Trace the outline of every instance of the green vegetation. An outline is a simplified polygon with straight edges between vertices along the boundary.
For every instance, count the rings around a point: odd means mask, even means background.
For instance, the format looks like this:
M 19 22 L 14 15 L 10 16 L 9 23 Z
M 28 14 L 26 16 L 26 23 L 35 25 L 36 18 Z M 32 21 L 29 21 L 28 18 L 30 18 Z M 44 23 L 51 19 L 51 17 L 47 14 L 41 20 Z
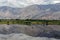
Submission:
M 28 19 L 24 20 L 18 19 L 0 19 L 0 24 L 9 24 L 7 25 L 12 24 L 22 24 L 29 25 L 34 24 L 38 24 L 51 25 L 60 25 L 60 20 L 38 20 Z

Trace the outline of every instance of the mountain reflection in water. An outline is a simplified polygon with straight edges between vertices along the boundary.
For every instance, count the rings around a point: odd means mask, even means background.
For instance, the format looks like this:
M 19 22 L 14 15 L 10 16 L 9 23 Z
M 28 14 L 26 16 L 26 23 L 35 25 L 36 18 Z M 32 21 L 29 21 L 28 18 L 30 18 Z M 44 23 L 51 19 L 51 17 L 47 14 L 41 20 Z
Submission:
M 0 39 L 3 40 L 7 40 L 5 39 L 10 40 L 59 40 L 60 38 L 60 25 L 46 25 L 48 26 L 44 25 L 46 26 L 40 25 L 23 25 L 13 24 L 9 25 L 4 24 L 0 25 Z

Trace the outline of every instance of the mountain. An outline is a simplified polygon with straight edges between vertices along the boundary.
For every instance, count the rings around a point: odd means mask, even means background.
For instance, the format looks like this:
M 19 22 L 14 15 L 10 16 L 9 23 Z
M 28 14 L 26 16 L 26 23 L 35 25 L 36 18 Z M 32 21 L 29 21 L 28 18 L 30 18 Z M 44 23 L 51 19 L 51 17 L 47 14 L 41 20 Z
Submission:
M 57 18 L 57 20 L 60 19 L 60 3 L 56 3 L 58 4 L 54 4 L 44 5 L 33 5 L 22 8 L 18 8 L 6 6 L 1 6 L 0 9 L 0 19 L 3 18 L 4 19 L 8 18 L 17 19 L 51 19 L 49 20 L 54 19 L 56 20 Z
M 60 4 L 58 3 L 59 4 L 55 4 L 43 5 L 32 5 L 22 9 L 21 12 L 21 16 L 20 14 L 21 19 L 26 19 L 24 18 L 29 19 L 59 19 L 60 17 Z
M 0 20 L 2 18 L 3 19 L 7 18 L 5 19 L 9 18 L 7 19 L 12 18 L 16 18 L 20 13 L 20 9 L 22 8 L 14 8 L 6 6 L 1 6 L 0 9 Z

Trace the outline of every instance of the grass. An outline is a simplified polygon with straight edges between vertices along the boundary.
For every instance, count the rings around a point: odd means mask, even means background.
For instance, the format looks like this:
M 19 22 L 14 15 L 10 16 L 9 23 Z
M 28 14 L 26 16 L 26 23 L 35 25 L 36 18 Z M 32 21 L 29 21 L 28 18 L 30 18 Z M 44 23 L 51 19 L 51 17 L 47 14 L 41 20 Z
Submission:
M 18 19 L 0 19 L 0 24 L 23 24 L 27 25 L 36 24 L 40 24 L 53 25 L 60 25 L 60 20 L 38 20 L 28 19 L 24 20 Z

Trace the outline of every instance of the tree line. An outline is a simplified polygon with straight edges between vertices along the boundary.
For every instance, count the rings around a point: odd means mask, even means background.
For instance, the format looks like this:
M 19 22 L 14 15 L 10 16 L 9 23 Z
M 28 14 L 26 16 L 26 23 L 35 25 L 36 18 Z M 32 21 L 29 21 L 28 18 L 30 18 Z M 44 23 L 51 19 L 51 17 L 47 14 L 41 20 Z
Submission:
M 12 24 L 25 24 L 26 25 L 37 24 L 50 25 L 60 25 L 60 20 L 43 20 L 31 19 L 0 19 L 0 24 L 9 24 L 7 25 Z

